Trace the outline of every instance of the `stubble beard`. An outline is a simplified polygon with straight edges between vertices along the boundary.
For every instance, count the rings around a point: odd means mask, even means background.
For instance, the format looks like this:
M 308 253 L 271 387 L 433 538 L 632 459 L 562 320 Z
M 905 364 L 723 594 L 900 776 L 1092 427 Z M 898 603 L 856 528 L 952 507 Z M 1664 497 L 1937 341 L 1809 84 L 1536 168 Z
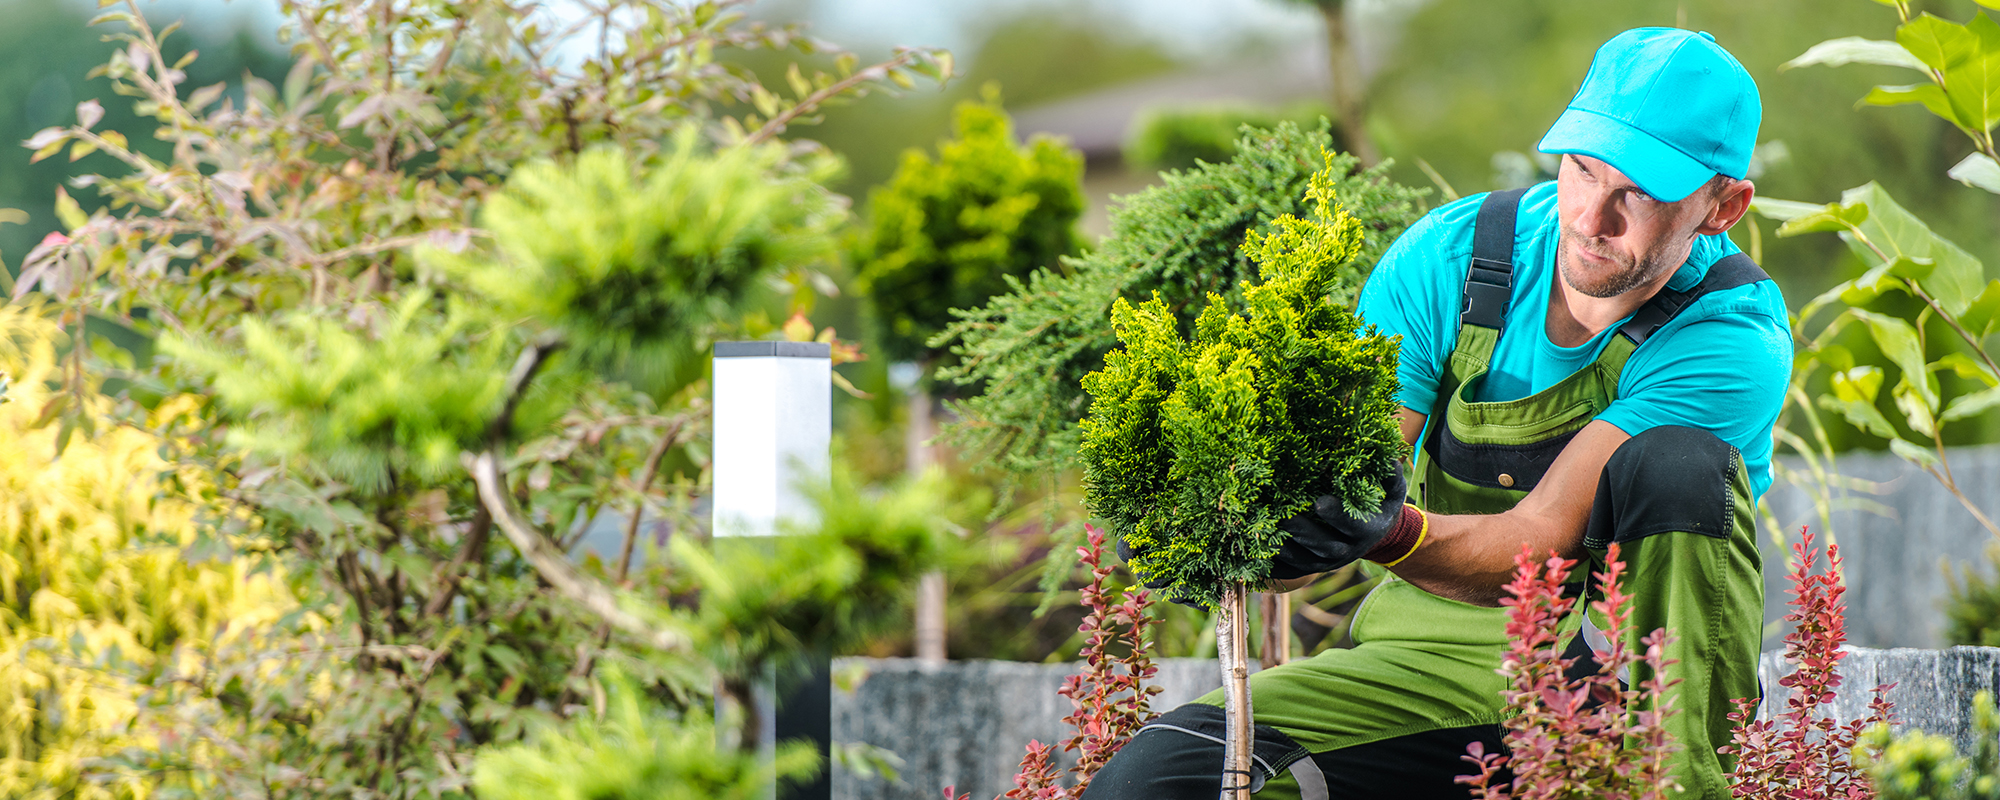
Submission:
M 1600 250 L 1587 244 L 1587 237 L 1565 228 L 1559 241 L 1558 266 L 1566 285 L 1580 293 L 1595 298 L 1608 298 L 1617 296 L 1649 283 L 1665 271 L 1679 265 L 1666 263 L 1668 254 L 1663 252 L 1647 254 L 1638 259 Z M 1615 263 L 1619 267 L 1607 274 L 1593 275 L 1573 264 L 1577 247 Z

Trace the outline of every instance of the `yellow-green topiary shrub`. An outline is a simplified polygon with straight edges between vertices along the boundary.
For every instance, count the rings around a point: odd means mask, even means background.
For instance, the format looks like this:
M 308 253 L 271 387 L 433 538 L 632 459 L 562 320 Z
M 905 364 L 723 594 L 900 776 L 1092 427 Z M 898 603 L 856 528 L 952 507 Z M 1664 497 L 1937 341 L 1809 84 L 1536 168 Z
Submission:
M 0 403 L 0 796 L 15 798 L 115 798 L 148 796 L 147 779 L 129 774 L 89 776 L 96 760 L 128 748 L 150 746 L 144 726 L 133 724 L 149 681 L 170 668 L 192 670 L 195 653 L 275 619 L 294 606 L 284 584 L 273 572 L 254 574 L 247 560 L 193 562 L 182 555 L 197 539 L 207 481 L 162 459 L 159 428 L 196 408 L 192 397 L 165 401 L 142 426 L 108 418 L 109 400 L 91 391 L 73 392 L 66 399 L 94 418 L 94 432 L 73 435 L 58 455 L 59 428 L 41 414 L 65 389 L 50 388 L 60 331 L 33 308 L 0 305 L 0 369 L 10 380 L 6 403 Z

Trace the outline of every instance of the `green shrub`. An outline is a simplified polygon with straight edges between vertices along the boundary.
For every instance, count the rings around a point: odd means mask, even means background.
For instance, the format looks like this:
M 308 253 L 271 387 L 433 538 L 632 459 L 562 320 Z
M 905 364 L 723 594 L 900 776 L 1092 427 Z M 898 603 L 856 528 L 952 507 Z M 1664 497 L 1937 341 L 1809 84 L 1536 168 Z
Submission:
M 484 749 L 475 760 L 473 786 L 483 800 L 753 800 L 767 796 L 772 780 L 808 778 L 815 773 L 818 759 L 810 744 L 790 743 L 780 749 L 774 761 L 764 761 L 755 753 L 718 748 L 716 725 L 702 712 L 675 714 L 640 691 L 633 681 L 614 669 L 608 669 L 604 681 L 604 710 L 598 718 L 584 713 L 561 724 L 540 726 L 521 743 Z
M 853 257 L 861 265 L 860 282 L 882 323 L 884 349 L 892 359 L 923 361 L 932 355 L 930 340 L 952 322 L 951 309 L 971 308 L 1008 289 L 1010 279 L 1057 265 L 1059 258 L 1076 253 L 1082 246 L 1074 225 L 1084 206 L 1080 185 L 1083 163 L 1081 155 L 1054 139 L 1039 134 L 1023 146 L 1015 144 L 1012 124 L 990 90 L 985 103 L 963 102 L 956 109 L 955 138 L 940 142 L 935 161 L 920 150 L 910 149 L 890 182 L 870 192 L 869 220 Z
M 1115 299 L 1141 300 L 1156 295 L 1183 333 L 1190 331 L 1207 295 L 1217 294 L 1229 308 L 1242 308 L 1242 284 L 1256 273 L 1242 242 L 1252 230 L 1265 231 L 1278 217 L 1313 213 L 1305 195 L 1309 178 L 1324 165 L 1330 167 L 1331 188 L 1356 223 L 1357 244 L 1341 263 L 1331 265 L 1328 289 L 1335 303 L 1349 303 L 1375 260 L 1418 214 L 1417 200 L 1424 193 L 1388 181 L 1382 166 L 1359 171 L 1352 156 L 1338 155 L 1323 163 L 1322 152 L 1331 143 L 1324 123 L 1313 129 L 1282 122 L 1270 130 L 1246 130 L 1239 139 L 1237 155 L 1229 161 L 1163 174 L 1162 184 L 1127 197 L 1112 212 L 1110 233 L 1091 253 L 1064 260 L 1063 270 L 1039 269 L 981 307 L 965 312 L 932 344 L 951 347 L 961 362 L 940 372 L 943 379 L 981 387 L 980 393 L 955 405 L 961 420 L 945 428 L 947 439 L 968 447 L 968 455 L 1022 479 L 1047 477 L 1076 466 L 1077 422 L 1089 407 L 1080 380 L 1104 364 L 1104 355 L 1118 343 L 1105 318 Z
M 1945 572 L 1949 593 L 1945 606 L 1946 622 L 1945 639 L 1953 645 L 2000 646 L 2000 578 L 1988 578 L 1971 564 L 1960 564 L 1956 570 L 1947 565 Z M 1987 551 L 1988 570 L 2000 568 L 2000 546 L 1992 546 Z
M 2000 737 L 2000 712 L 1996 712 L 1994 696 L 1990 691 L 1980 691 L 1973 700 L 1976 752 L 1969 758 L 1959 754 L 1952 739 L 1914 730 L 1896 736 L 1885 723 L 1873 726 L 1864 734 L 1862 745 L 1856 748 L 1856 758 L 1865 768 L 1879 800 L 1994 800 L 2000 797 L 2000 746 L 1996 746 L 1996 737 Z
M 1136 308 L 1121 297 L 1112 303 L 1112 327 L 1124 347 L 1107 355 L 1104 369 L 1082 379 L 1094 402 L 1081 427 L 1086 505 L 1134 548 L 1133 571 L 1165 583 L 1175 595 L 1214 606 L 1225 583 L 1261 583 L 1283 535 L 1277 523 L 1309 508 L 1317 495 L 1334 494 L 1357 516 L 1373 512 L 1406 450 L 1395 419 L 1396 343 L 1366 330 L 1342 303 L 1331 298 L 1362 242 L 1359 223 L 1335 206 L 1336 161 L 1327 154 L 1325 170 L 1313 176 L 1307 196 L 1314 207 L 1311 218 L 1279 217 L 1269 235 L 1252 231 L 1242 249 L 1259 267 L 1262 283 L 1243 286 L 1243 310 L 1235 312 L 1220 294 L 1210 294 L 1190 336 L 1182 337 L 1176 316 L 1158 295 Z
M 1324 106 L 1316 103 L 1301 103 L 1281 108 L 1265 108 L 1235 105 L 1163 108 L 1150 110 L 1143 115 L 1123 148 L 1125 163 L 1135 168 L 1149 170 L 1189 169 L 1201 162 L 1213 164 L 1225 163 L 1236 155 L 1238 138 L 1245 127 L 1270 129 L 1285 121 L 1307 127 L 1333 115 Z M 1339 151 L 1347 150 L 1337 133 L 1329 132 L 1332 148 Z

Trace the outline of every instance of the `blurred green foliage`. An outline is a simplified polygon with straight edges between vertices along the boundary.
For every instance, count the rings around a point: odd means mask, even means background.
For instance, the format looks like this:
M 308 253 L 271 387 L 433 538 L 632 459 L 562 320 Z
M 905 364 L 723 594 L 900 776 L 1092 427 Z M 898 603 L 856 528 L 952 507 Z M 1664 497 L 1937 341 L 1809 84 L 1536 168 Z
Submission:
M 1081 248 L 1075 225 L 1084 203 L 1079 185 L 1084 159 L 1054 139 L 1038 135 L 1024 145 L 1016 144 L 1013 128 L 993 87 L 983 103 L 961 102 L 955 112 L 954 137 L 938 143 L 936 160 L 919 150 L 907 151 L 895 176 L 869 193 L 868 220 L 852 255 L 859 267 L 858 289 L 866 294 L 881 326 L 883 351 L 892 359 L 930 363 L 934 354 L 929 342 L 952 321 L 952 309 L 976 307 L 1009 287 L 1009 280 L 1051 266 Z
M 1201 162 L 1221 163 L 1233 158 L 1242 126 L 1269 129 L 1286 120 L 1302 127 L 1312 127 L 1318 119 L 1332 117 L 1324 104 L 1306 102 L 1276 109 L 1247 106 L 1205 106 L 1160 108 L 1149 111 L 1137 120 L 1123 150 L 1123 158 L 1129 167 L 1149 171 L 1189 169 Z M 1348 152 L 1337 132 L 1330 130 L 1332 148 L 1339 152 Z
M 1880 723 L 1866 731 L 1855 753 L 1856 762 L 1864 767 L 1879 800 L 1995 800 L 2000 797 L 2000 711 L 1996 711 L 1993 692 L 1982 690 L 1972 698 L 1974 752 L 1969 757 L 1958 753 L 1952 738 L 1911 730 L 1898 734 Z
M 595 714 L 580 714 L 560 724 L 542 724 L 520 743 L 483 750 L 474 764 L 474 788 L 484 800 L 757 800 L 767 796 L 774 779 L 802 779 L 816 772 L 818 757 L 808 744 L 792 743 L 781 747 L 774 760 L 767 761 L 753 752 L 733 751 L 719 746 L 716 725 L 701 711 L 668 712 L 620 670 L 607 670 L 601 707 Z
M 62 228 L 53 212 L 54 191 L 71 177 L 111 168 L 114 158 L 100 152 L 72 162 L 67 155 L 30 164 L 25 150 L 14 149 L 44 127 L 72 122 L 76 104 L 94 97 L 104 99 L 101 128 L 123 132 L 137 149 L 159 159 L 168 156 L 170 146 L 150 136 L 157 122 L 135 112 L 129 103 L 112 101 L 111 82 L 102 76 L 85 77 L 118 46 L 84 24 L 92 16 L 94 5 L 58 0 L 6 0 L 0 7 L 8 22 L 0 31 L 0 150 L 12 151 L 0 158 L 0 207 L 22 209 L 30 218 L 27 224 L 0 226 L 0 260 L 17 273 L 22 256 L 48 232 Z M 194 18 L 190 30 L 166 43 L 167 58 L 177 60 L 193 49 L 201 56 L 183 67 L 190 85 L 201 86 L 227 82 L 236 95 L 246 73 L 268 81 L 281 81 L 291 63 L 282 49 L 243 18 L 230 18 L 239 6 L 220 6 Z
M 111 135 L 93 101 L 32 137 L 39 153 L 94 150 L 112 159 L 82 178 L 106 203 L 58 203 L 62 230 L 26 258 L 17 290 L 42 294 L 55 322 L 74 338 L 87 314 L 103 315 L 163 341 L 158 358 L 136 359 L 114 348 L 71 348 L 52 391 L 79 398 L 104 374 L 152 389 L 118 398 L 116 418 L 143 419 L 146 399 L 184 391 L 211 402 L 163 443 L 170 457 L 216 476 L 203 558 L 255 553 L 283 565 L 303 608 L 214 658 L 191 659 L 140 688 L 150 746 L 131 748 L 115 768 L 166 796 L 463 798 L 476 751 L 587 711 L 613 664 L 669 716 L 689 719 L 719 692 L 741 704 L 763 670 L 853 642 L 891 618 L 897 569 L 933 569 L 957 546 L 944 512 L 894 493 L 882 499 L 852 487 L 826 519 L 846 524 L 827 536 L 802 536 L 777 563 L 718 555 L 703 571 L 654 553 L 636 569 L 577 552 L 593 518 L 623 517 L 624 547 L 700 540 L 693 499 L 709 493 L 707 344 L 754 328 L 763 305 L 798 302 L 821 288 L 847 206 L 825 188 L 831 161 L 783 137 L 829 102 L 944 77 L 949 55 L 913 48 L 872 66 L 837 54 L 826 71 L 797 69 L 773 86 L 716 66 L 715 53 L 751 49 L 819 55 L 830 47 L 790 29 L 752 24 L 734 3 L 616 0 L 591 30 L 548 31 L 532 8 L 501 0 L 423 0 L 402 4 L 288 3 L 285 33 L 298 63 L 281 80 L 191 86 L 135 2 L 108 11 L 99 30 L 115 39 L 101 70 L 165 141 Z M 725 763 L 697 729 L 664 744 L 691 797 L 759 780 Z M 42 422 L 97 437 L 81 404 L 47 403 Z M 740 641 L 729 627 L 755 613 L 809 626 L 789 638 L 762 628 Z M 884 507 L 902 514 L 878 528 L 861 519 Z M 797 568 L 794 581 L 770 580 L 772 564 Z M 585 41 L 617 43 L 571 59 Z
M 642 166 L 622 150 L 605 147 L 588 150 L 566 165 L 545 159 L 521 165 L 480 210 L 480 223 L 493 237 L 493 248 L 460 249 L 432 246 L 420 250 L 420 260 L 487 299 L 486 309 L 503 321 L 532 320 L 562 340 L 585 366 L 614 374 L 644 390 L 661 391 L 686 382 L 689 356 L 700 352 L 694 337 L 728 316 L 761 287 L 759 281 L 782 267 L 816 264 L 833 256 L 833 228 L 845 220 L 840 207 L 820 183 L 834 166 L 823 159 L 786 172 L 782 146 L 770 145 L 711 151 L 692 128 L 681 131 L 659 158 Z
M 2000 578 L 1990 577 L 1970 564 L 1946 565 L 1945 572 L 1949 594 L 1945 607 L 1945 622 L 1944 639 L 1951 645 L 2000 647 Z M 1988 547 L 1986 570 L 2000 568 L 2000 545 Z
M 1267 233 L 1252 230 L 1241 249 L 1257 265 L 1258 282 L 1243 284 L 1239 308 L 1210 292 L 1189 336 L 1182 336 L 1180 320 L 1158 293 L 1137 308 L 1121 297 L 1113 302 L 1110 322 L 1122 347 L 1107 354 L 1104 367 L 1081 381 L 1093 402 L 1081 426 L 1086 505 L 1136 552 L 1130 567 L 1150 581 L 1162 581 L 1174 596 L 1215 608 L 1226 583 L 1258 584 L 1268 577 L 1271 557 L 1285 537 L 1276 526 L 1326 494 L 1339 498 L 1350 512 L 1364 517 L 1383 502 L 1383 487 L 1407 451 L 1395 420 L 1395 342 L 1362 327 L 1345 300 L 1361 283 L 1355 260 L 1363 241 L 1359 223 L 1336 205 L 1335 178 L 1350 166 L 1327 154 L 1324 170 L 1312 175 L 1307 195 L 1310 217 L 1280 216 Z
M 827 484 L 810 490 L 819 519 L 795 526 L 790 535 L 751 539 L 718 539 L 711 550 L 681 536 L 670 543 L 674 575 L 668 585 L 678 591 L 701 592 L 701 604 L 689 614 L 696 648 L 727 675 L 755 675 L 774 667 L 782 681 L 800 677 L 805 654 L 850 652 L 887 630 L 907 625 L 911 575 L 965 564 L 968 554 L 958 526 L 984 518 L 980 497 L 951 498 L 952 486 L 936 470 L 880 491 L 861 486 L 850 472 L 836 467 Z

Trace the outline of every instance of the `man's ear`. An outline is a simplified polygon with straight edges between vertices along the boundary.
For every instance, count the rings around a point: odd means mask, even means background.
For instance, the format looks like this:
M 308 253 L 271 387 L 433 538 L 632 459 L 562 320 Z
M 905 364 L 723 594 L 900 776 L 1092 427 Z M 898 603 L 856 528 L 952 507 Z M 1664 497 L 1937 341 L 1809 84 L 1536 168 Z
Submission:
M 1732 180 L 1716 195 L 1708 214 L 1695 231 L 1701 235 L 1714 235 L 1728 231 L 1748 212 L 1750 203 L 1755 194 L 1754 182 L 1747 180 Z

